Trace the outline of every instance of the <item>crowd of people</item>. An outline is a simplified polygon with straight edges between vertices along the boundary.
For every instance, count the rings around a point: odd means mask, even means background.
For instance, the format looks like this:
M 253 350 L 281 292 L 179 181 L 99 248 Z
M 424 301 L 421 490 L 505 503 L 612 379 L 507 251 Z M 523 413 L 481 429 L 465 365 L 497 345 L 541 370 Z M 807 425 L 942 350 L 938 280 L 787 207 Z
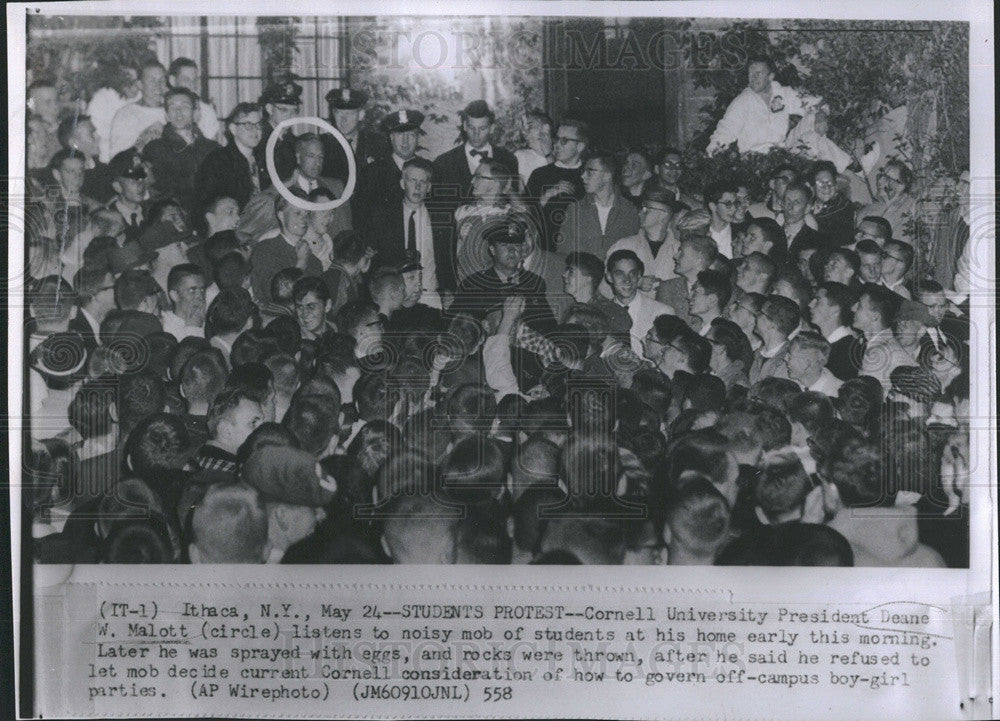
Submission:
M 764 198 L 739 179 L 690 177 L 679 149 L 596 148 L 587 122 L 530 111 L 525 118 L 526 149 L 500 148 L 495 113 L 479 99 L 460 112 L 461 143 L 432 160 L 418 154 L 424 114 L 404 107 L 370 123 L 367 94 L 345 86 L 328 92 L 329 116 L 354 153 L 355 178 L 339 140 L 317 128 L 276 125 L 301 115 L 301 87 L 291 78 L 267 88 L 258 102 L 240 102 L 223 118 L 198 95 L 199 67 L 181 58 L 136 68 L 131 87 L 104 89 L 68 110 L 54 84 L 35 79 L 28 88 L 27 160 L 31 189 L 25 226 L 28 275 L 26 492 L 35 560 L 48 563 L 448 563 L 962 566 L 968 565 L 969 390 L 968 215 L 954 214 L 937 241 L 952 267 L 914 277 L 914 245 L 898 226 L 914 178 L 905 163 L 889 157 L 875 170 L 880 197 L 857 202 L 844 164 L 820 154 L 805 175 L 786 165 L 771 169 Z M 711 143 L 757 153 L 789 137 L 792 107 L 765 57 L 750 59 L 748 89 L 734 100 Z

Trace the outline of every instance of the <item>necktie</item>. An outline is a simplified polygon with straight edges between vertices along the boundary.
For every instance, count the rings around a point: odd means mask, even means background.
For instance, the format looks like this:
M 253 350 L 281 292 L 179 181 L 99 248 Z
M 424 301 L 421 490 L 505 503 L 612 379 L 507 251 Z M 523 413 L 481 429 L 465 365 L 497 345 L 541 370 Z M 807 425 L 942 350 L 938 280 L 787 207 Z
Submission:
M 416 242 L 416 223 L 415 219 L 416 211 L 412 211 L 408 219 L 407 242 L 407 251 L 417 251 Z
M 131 220 L 130 224 L 133 228 L 137 226 L 138 224 L 138 215 L 135 211 L 131 215 Z
M 251 181 L 255 189 L 259 189 L 260 181 L 259 176 L 259 172 L 257 164 L 255 160 L 251 159 L 250 162 L 250 171 Z

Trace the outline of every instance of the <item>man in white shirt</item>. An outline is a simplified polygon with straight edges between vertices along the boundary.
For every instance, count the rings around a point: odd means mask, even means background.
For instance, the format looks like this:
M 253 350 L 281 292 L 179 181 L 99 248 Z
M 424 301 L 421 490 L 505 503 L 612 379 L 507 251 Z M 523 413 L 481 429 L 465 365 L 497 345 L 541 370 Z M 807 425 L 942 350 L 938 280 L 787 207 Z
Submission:
M 652 298 L 660 281 L 675 277 L 674 266 L 674 257 L 679 247 L 679 237 L 672 223 L 681 206 L 669 193 L 658 188 L 647 190 L 644 196 L 640 213 L 640 233 L 616 241 L 608 251 L 608 255 L 618 250 L 625 249 L 633 251 L 643 263 L 646 272 L 640 284 L 640 291 Z
M 140 72 L 141 96 L 138 101 L 125 105 L 117 111 L 112 121 L 109 147 L 110 156 L 113 157 L 120 152 L 136 145 L 140 138 L 151 139 L 158 136 L 166 122 L 166 117 L 163 105 L 163 96 L 167 89 L 166 69 L 156 60 L 145 63 Z
M 179 340 L 189 336 L 204 338 L 204 327 L 206 312 L 205 289 L 206 284 L 202 269 L 198 266 L 191 264 L 182 264 L 172 267 L 168 277 L 168 296 L 172 304 L 172 311 L 164 310 L 161 316 L 164 331 L 170 333 Z
M 552 162 L 553 136 L 554 123 L 549 115 L 537 110 L 526 113 L 526 123 L 527 127 L 525 135 L 528 144 L 528 148 L 515 151 L 522 187 L 526 186 L 528 179 L 533 171 Z
M 830 397 L 836 397 L 838 390 L 843 383 L 826 366 L 830 351 L 830 344 L 823 336 L 811 331 L 805 331 L 798 334 L 790 343 L 784 359 L 788 377 L 806 390 L 818 392 Z
M 674 315 L 673 308 L 650 298 L 639 292 L 639 285 L 644 273 L 643 263 L 634 252 L 622 249 L 608 256 L 606 267 L 606 281 L 612 290 L 614 301 L 627 310 L 632 320 L 632 327 L 630 333 L 632 350 L 638 355 L 642 355 L 642 343 L 656 318 L 661 315 Z
M 99 146 L 100 150 L 99 158 L 102 163 L 108 163 L 111 158 L 110 136 L 113 119 L 118 110 L 127 104 L 137 102 L 141 97 L 141 87 L 138 77 L 138 72 L 134 67 L 126 67 L 122 68 L 126 81 L 120 90 L 112 87 L 104 87 L 97 90 L 93 95 L 87 107 L 86 114 L 91 118 L 100 140 Z
M 200 77 L 197 64 L 189 58 L 181 57 L 173 60 L 169 65 L 168 77 L 171 87 L 180 87 L 188 89 L 198 97 L 198 104 L 196 114 L 196 121 L 199 129 L 204 137 L 219 143 L 223 142 L 221 125 L 215 107 L 211 104 L 201 100 L 199 83 Z
M 756 316 L 755 333 L 762 341 L 762 345 L 755 353 L 754 361 L 749 372 L 749 379 L 752 384 L 765 377 L 787 377 L 787 369 L 783 360 L 789 345 L 789 338 L 798 327 L 800 322 L 799 308 L 795 302 L 782 296 L 772 294 L 766 298 L 760 313 Z
M 726 148 L 735 142 L 741 154 L 749 152 L 767 153 L 772 147 L 783 143 L 788 132 L 790 115 L 804 115 L 803 103 L 798 93 L 791 89 L 783 87 L 774 81 L 774 69 L 772 61 L 764 56 L 750 56 L 748 63 L 748 86 L 731 102 L 712 135 L 707 150 L 708 154 L 714 154 Z

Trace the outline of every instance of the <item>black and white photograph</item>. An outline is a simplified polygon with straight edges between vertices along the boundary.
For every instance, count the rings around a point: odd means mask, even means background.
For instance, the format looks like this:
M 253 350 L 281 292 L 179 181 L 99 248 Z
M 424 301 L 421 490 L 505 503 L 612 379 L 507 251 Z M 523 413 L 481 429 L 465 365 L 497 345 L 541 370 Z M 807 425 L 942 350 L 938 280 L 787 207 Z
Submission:
M 443 619 L 475 619 L 483 634 L 464 641 L 572 641 L 554 618 L 600 635 L 613 621 L 655 622 L 659 645 L 675 641 L 663 618 L 689 623 L 716 663 L 729 660 L 719 644 L 741 642 L 735 680 L 789 663 L 797 684 L 859 685 L 906 702 L 873 701 L 863 713 L 908 718 L 936 674 L 956 675 L 907 655 L 946 637 L 953 644 L 954 607 L 902 595 L 950 578 L 959 595 L 992 589 L 989 548 L 995 553 L 993 66 L 977 74 L 975 36 L 984 21 L 992 59 L 991 5 L 838 11 L 820 4 L 534 3 L 522 10 L 489 5 L 354 7 L 195 3 L 9 7 L 20 15 L 23 95 L 9 100 L 12 553 L 18 557 L 22 613 L 36 628 L 52 607 L 38 601 L 41 579 L 85 577 L 93 606 L 103 577 L 165 585 L 140 597 L 99 597 L 92 609 L 57 611 L 54 619 L 87 619 L 76 708 L 64 689 L 56 702 L 39 697 L 48 646 L 36 638 L 34 666 L 22 656 L 19 707 L 23 718 L 55 714 L 123 716 L 145 701 L 156 714 L 254 714 L 261 700 L 313 703 L 347 677 L 312 671 L 305 650 L 330 643 L 315 614 L 278 616 L 279 597 L 249 590 L 241 603 L 238 579 L 532 579 L 539 589 L 567 575 L 598 583 L 716 591 L 732 581 L 762 593 L 785 585 L 817 593 L 863 580 L 885 602 L 824 618 L 771 603 L 708 619 L 735 623 L 736 635 L 706 633 L 705 605 L 656 595 L 620 612 L 612 595 L 595 593 L 554 606 L 500 604 L 488 592 L 453 594 L 443 605 L 407 606 L 407 592 L 378 593 L 348 638 L 379 645 L 379 619 L 422 620 L 428 635 L 391 636 L 401 642 L 441 643 L 440 655 L 368 660 L 420 669 L 456 666 Z M 441 686 L 355 686 L 346 705 L 301 713 L 397 717 L 416 699 L 442 718 L 552 714 L 527 704 L 508 676 L 420 676 L 453 685 L 472 705 L 447 705 Z M 168 667 L 165 652 L 214 638 L 241 685 Z M 574 651 L 569 666 L 544 657 L 554 682 L 565 676 L 599 699 L 608 685 L 583 685 L 579 663 L 607 670 L 626 694 L 622 666 L 631 659 L 615 650 Z M 838 648 L 818 645 L 817 662 L 831 666 L 809 675 L 801 643 L 831 644 L 825 624 L 889 634 L 836 669 Z M 632 650 L 646 692 L 670 698 L 664 666 Z M 669 704 L 628 713 L 595 702 L 590 718 L 670 718 Z M 836 701 L 802 712 L 805 696 L 774 717 L 837 718 Z M 235 638 L 285 639 L 260 657 L 244 656 Z M 756 660 L 752 624 L 781 624 Z M 187 577 L 206 584 L 205 595 L 173 596 L 169 587 Z M 297 679 L 302 694 L 252 679 Z

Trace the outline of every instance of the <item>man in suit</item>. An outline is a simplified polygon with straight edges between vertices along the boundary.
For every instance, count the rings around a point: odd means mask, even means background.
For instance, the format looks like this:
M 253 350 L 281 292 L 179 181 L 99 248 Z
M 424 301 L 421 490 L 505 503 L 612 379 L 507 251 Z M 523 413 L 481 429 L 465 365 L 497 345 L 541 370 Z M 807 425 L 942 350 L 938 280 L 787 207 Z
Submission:
M 755 383 L 759 380 L 769 377 L 787 378 L 787 368 L 785 360 L 791 334 L 797 329 L 801 320 L 798 305 L 793 301 L 782 296 L 772 294 L 765 299 L 761 312 L 756 318 L 755 333 L 762 341 L 761 347 L 756 351 L 749 375 L 750 382 Z
M 505 149 L 494 145 L 491 140 L 496 115 L 484 100 L 477 100 L 469 103 L 460 113 L 461 122 L 460 131 L 463 143 L 439 155 L 434 162 L 434 183 L 433 196 L 436 202 L 447 208 L 452 216 L 457 207 L 471 199 L 472 177 L 482 160 L 491 159 L 501 163 L 510 171 L 511 177 L 517 178 L 518 166 L 516 157 Z
M 873 376 L 879 380 L 887 394 L 891 388 L 891 371 L 899 365 L 913 365 L 913 359 L 902 347 L 894 335 L 892 329 L 901 302 L 899 296 L 885 288 L 874 284 L 867 284 L 862 287 L 860 298 L 854 308 L 854 327 L 865 336 L 866 346 L 860 369 L 860 374 Z
M 642 343 L 646 335 L 653 326 L 653 321 L 660 315 L 675 315 L 675 308 L 650 298 L 639 292 L 640 283 L 644 273 L 643 263 L 633 251 L 625 249 L 613 252 L 608 258 L 606 265 L 606 281 L 612 290 L 614 302 L 626 309 L 632 320 L 630 335 L 632 351 L 641 356 L 643 348 Z
M 682 240 L 674 257 L 674 271 L 676 277 L 660 282 L 656 290 L 656 300 L 675 309 L 674 313 L 689 325 L 697 325 L 697 321 L 689 313 L 691 292 L 700 272 L 709 268 L 717 256 L 717 247 L 711 238 L 701 235 L 691 235 Z
M 968 344 L 970 336 L 970 324 L 967 316 L 961 317 L 950 311 L 948 302 L 943 288 L 938 282 L 931 280 L 922 280 L 917 285 L 916 290 L 918 300 L 925 305 L 931 317 L 932 323 L 927 329 L 927 338 L 936 349 L 941 347 L 947 337 Z
M 77 294 L 78 307 L 75 317 L 70 320 L 68 330 L 79 332 L 89 353 L 99 344 L 101 324 L 110 311 L 115 310 L 114 277 L 107 269 L 84 266 L 76 273 L 73 284 Z
M 368 93 L 345 86 L 341 88 L 330 90 L 325 96 L 329 112 L 328 116 L 329 122 L 343 134 L 351 147 L 355 160 L 356 172 L 389 152 L 387 139 L 364 125 L 366 113 L 365 107 L 369 99 Z M 348 179 L 347 172 L 348 166 L 343 147 L 329 134 L 321 134 L 321 139 L 324 145 L 324 164 L 322 174 L 327 177 L 339 178 L 346 186 Z
M 851 327 L 853 320 L 852 309 L 857 295 L 845 285 L 834 282 L 825 282 L 820 284 L 809 305 L 811 321 L 830 345 L 830 352 L 825 366 L 840 380 L 847 380 L 857 376 L 864 353 L 863 341 L 858 338 Z
M 416 155 L 424 114 L 413 110 L 401 110 L 388 114 L 381 122 L 380 127 L 388 137 L 391 150 L 389 154 L 375 159 L 359 170 L 358 184 L 352 199 L 353 216 L 358 227 L 366 227 L 372 216 L 388 206 L 392 206 L 402 198 L 401 178 L 403 165 Z
M 502 306 L 505 298 L 513 295 L 524 296 L 525 304 L 521 317 L 528 326 L 543 334 L 551 332 L 555 328 L 556 322 L 546 298 L 546 283 L 539 275 L 523 269 L 523 261 L 528 252 L 526 230 L 523 224 L 513 220 L 504 219 L 489 223 L 484 229 L 483 236 L 487 243 L 492 261 L 491 267 L 468 276 L 460 285 L 453 303 L 449 310 L 453 314 L 464 313 L 483 321 L 489 312 Z
M 283 182 L 288 189 L 301 192 L 306 200 L 315 191 L 323 189 L 335 198 L 339 198 L 345 188 L 339 179 L 323 177 L 319 175 L 323 165 L 324 157 L 322 143 L 315 133 L 306 133 L 294 138 L 295 162 L 290 176 Z M 278 223 L 275 202 L 279 195 L 277 188 L 272 187 L 252 197 L 244 209 L 237 232 L 247 239 L 259 238 L 277 230 Z M 328 212 L 329 218 L 326 224 L 327 232 L 332 239 L 341 231 L 353 228 L 351 206 L 346 203 Z M 309 202 L 325 202 L 326 198 L 321 198 Z
M 786 186 L 782 201 L 782 205 L 785 234 L 789 244 L 788 249 L 789 255 L 794 257 L 801 247 L 812 247 L 827 248 L 830 244 L 827 238 L 809 226 L 806 222 L 806 216 L 813 199 L 813 194 L 811 188 L 803 182 L 795 181 Z
M 674 268 L 674 258 L 679 247 L 679 243 L 677 231 L 672 222 L 682 207 L 670 194 L 657 187 L 653 187 L 643 193 L 639 215 L 640 231 L 635 234 L 617 241 L 608 249 L 608 254 L 620 249 L 631 249 L 643 262 L 646 274 L 639 290 L 651 297 L 655 297 L 656 288 L 660 281 L 675 277 Z
M 240 209 L 245 207 L 251 196 L 270 184 L 266 167 L 258 162 L 255 150 L 261 143 L 264 125 L 260 106 L 254 103 L 239 103 L 225 120 L 227 145 L 218 147 L 207 155 L 202 162 L 195 177 L 196 196 L 204 203 L 221 196 L 236 199 Z
M 124 241 L 137 241 L 145 226 L 145 209 L 144 205 L 147 194 L 148 174 L 139 154 L 133 150 L 116 155 L 109 165 L 115 178 L 112 184 L 115 194 L 106 207 L 114 212 L 120 217 L 124 227 Z
M 113 172 L 108 165 L 99 161 L 100 145 L 100 138 L 89 116 L 69 116 L 59 123 L 57 134 L 61 147 L 72 151 L 84 160 L 84 179 L 81 191 L 83 195 L 104 204 L 110 200 L 114 193 L 112 185 L 114 179 Z
M 416 155 L 404 163 L 400 180 L 402 197 L 372 216 L 367 226 L 363 230 L 369 245 L 377 251 L 373 262 L 375 266 L 399 266 L 407 253 L 416 253 L 421 265 L 424 285 L 427 290 L 424 301 L 440 308 L 439 281 L 441 274 L 453 273 L 453 260 L 440 228 L 435 228 L 432 224 L 426 201 L 431 191 L 433 168 L 431 161 Z
M 604 258 L 614 243 L 623 238 L 635 235 L 639 229 L 639 217 L 634 205 L 626 200 L 616 188 L 616 178 L 618 174 L 617 161 L 610 153 L 598 152 L 587 159 L 582 176 L 586 196 L 570 204 L 567 210 L 566 218 L 561 225 L 557 247 L 562 252 L 585 252 Z
M 266 154 L 267 144 L 274 127 L 283 121 L 300 115 L 302 88 L 290 78 L 269 86 L 261 96 L 259 104 L 265 109 L 267 116 L 260 141 L 255 149 L 255 156 L 259 167 L 267 169 Z M 284 129 L 274 148 L 274 163 L 277 175 L 283 182 L 289 178 L 295 167 L 295 138 L 291 127 Z M 268 173 L 265 187 L 271 186 L 272 182 Z

